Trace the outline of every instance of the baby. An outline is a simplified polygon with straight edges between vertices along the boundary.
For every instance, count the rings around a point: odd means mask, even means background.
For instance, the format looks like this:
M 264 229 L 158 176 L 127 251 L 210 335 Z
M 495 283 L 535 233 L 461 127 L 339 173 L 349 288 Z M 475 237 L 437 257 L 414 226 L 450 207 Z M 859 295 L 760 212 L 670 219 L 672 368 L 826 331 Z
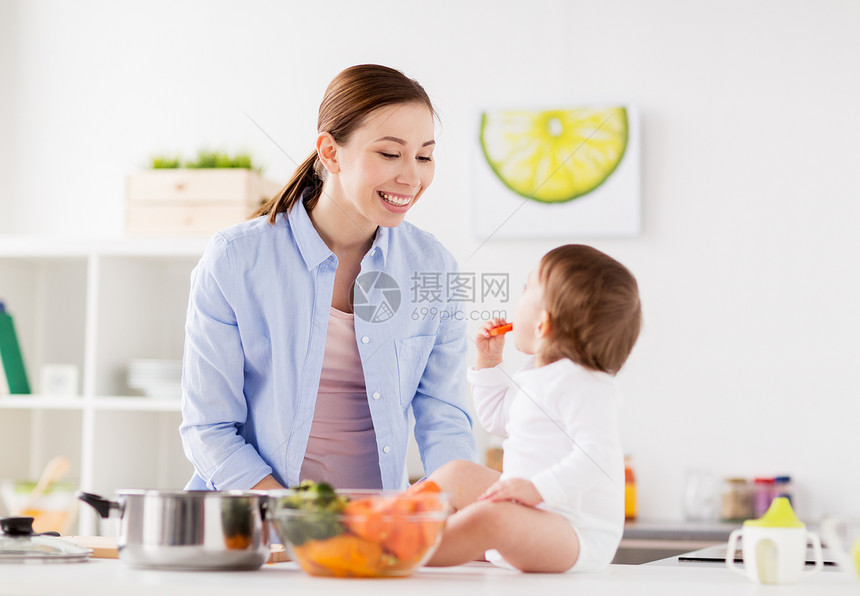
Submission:
M 533 272 L 515 308 L 513 335 L 517 349 L 534 356 L 528 368 L 511 376 L 501 366 L 504 335 L 490 335 L 490 329 L 506 322 L 500 318 L 486 323 L 477 334 L 478 359 L 468 372 L 479 421 L 489 433 L 505 435 L 503 474 L 463 459 L 447 463 L 429 477 L 451 496 L 453 510 L 440 546 L 428 564 L 438 566 L 456 565 L 486 556 L 493 562 L 529 572 L 596 571 L 610 564 L 621 538 L 624 521 L 624 466 L 617 419 L 618 400 L 614 379 L 636 343 L 641 323 L 641 309 L 636 280 L 624 266 L 596 249 L 582 245 L 564 245 L 547 253 Z

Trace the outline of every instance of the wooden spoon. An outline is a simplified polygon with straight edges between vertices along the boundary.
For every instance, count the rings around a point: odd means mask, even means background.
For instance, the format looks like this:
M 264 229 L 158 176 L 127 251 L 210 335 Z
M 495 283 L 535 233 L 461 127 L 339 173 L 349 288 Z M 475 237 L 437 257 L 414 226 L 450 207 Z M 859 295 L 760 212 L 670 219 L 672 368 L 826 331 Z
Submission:
M 34 489 L 31 491 L 26 500 L 13 515 L 19 515 L 30 508 L 37 498 L 53 483 L 59 480 L 67 474 L 70 467 L 70 463 L 68 458 L 64 456 L 57 456 L 47 463 Z

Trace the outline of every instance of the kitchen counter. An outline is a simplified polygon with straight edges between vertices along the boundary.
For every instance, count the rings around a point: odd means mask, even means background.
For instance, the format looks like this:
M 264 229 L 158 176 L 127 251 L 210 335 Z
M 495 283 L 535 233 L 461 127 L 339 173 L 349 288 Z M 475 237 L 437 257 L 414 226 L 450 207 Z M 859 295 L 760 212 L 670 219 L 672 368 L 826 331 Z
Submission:
M 733 523 L 713 521 L 706 522 L 661 520 L 633 520 L 625 523 L 623 536 L 625 540 L 667 540 L 705 542 L 726 542 L 732 530 L 743 527 L 741 523 Z
M 328 594 L 370 596 L 390 594 L 400 596 L 405 592 L 412 596 L 448 594 L 490 595 L 494 596 L 579 593 L 591 596 L 628 596 L 636 593 L 666 596 L 762 594 L 775 595 L 857 595 L 860 591 L 860 582 L 847 573 L 834 570 L 826 571 L 789 586 L 759 586 L 719 565 L 710 568 L 690 567 L 613 565 L 606 572 L 593 574 L 525 574 L 498 568 L 486 563 L 476 563 L 450 568 L 424 568 L 409 578 L 387 579 L 338 579 L 309 577 L 291 562 L 264 565 L 259 571 L 241 572 L 200 572 L 136 570 L 117 560 L 92 559 L 88 562 L 53 565 L 0 564 L 0 595 L 26 596 L 30 595 L 121 594 L 125 596 L 152 594 L 163 596 L 173 594 L 213 596 L 251 594 L 255 596 L 301 594 L 319 596 Z
M 727 542 L 731 531 L 741 527 L 740 523 L 674 521 L 658 520 L 637 520 L 626 522 L 620 547 L 613 562 L 620 564 L 642 564 L 706 547 Z

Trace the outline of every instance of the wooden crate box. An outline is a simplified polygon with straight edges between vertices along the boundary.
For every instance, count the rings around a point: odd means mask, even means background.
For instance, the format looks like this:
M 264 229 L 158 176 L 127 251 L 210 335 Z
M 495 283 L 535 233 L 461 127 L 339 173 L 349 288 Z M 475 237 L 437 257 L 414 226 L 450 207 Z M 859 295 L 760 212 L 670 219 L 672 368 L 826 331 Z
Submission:
M 264 178 L 255 172 L 247 169 L 165 169 L 145 171 L 132 174 L 128 177 L 126 208 L 126 233 L 134 235 L 209 235 L 221 229 L 245 220 L 264 202 L 271 198 L 281 189 L 281 184 Z

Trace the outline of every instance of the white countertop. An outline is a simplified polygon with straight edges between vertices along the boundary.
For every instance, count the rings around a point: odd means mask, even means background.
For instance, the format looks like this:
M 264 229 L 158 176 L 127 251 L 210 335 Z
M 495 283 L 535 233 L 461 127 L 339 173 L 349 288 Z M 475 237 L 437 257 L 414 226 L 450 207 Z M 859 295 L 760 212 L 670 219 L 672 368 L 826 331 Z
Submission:
M 386 579 L 335 579 L 309 577 L 292 562 L 265 565 L 259 571 L 239 572 L 200 572 L 137 570 L 118 560 L 93 559 L 87 562 L 55 565 L 23 564 L 0 564 L 0 595 L 85 595 L 117 594 L 124 596 L 147 594 L 220 595 L 239 596 L 244 594 L 288 596 L 292 594 L 370 596 L 389 594 L 416 596 L 502 595 L 581 594 L 591 596 L 628 596 L 632 594 L 657 594 L 661 596 L 756 595 L 859 595 L 860 582 L 847 573 L 834 570 L 826 571 L 787 586 L 759 586 L 719 565 L 709 568 L 698 567 L 636 566 L 613 565 L 606 572 L 593 574 L 526 574 L 501 569 L 485 563 L 477 563 L 451 568 L 423 568 L 408 578 Z

